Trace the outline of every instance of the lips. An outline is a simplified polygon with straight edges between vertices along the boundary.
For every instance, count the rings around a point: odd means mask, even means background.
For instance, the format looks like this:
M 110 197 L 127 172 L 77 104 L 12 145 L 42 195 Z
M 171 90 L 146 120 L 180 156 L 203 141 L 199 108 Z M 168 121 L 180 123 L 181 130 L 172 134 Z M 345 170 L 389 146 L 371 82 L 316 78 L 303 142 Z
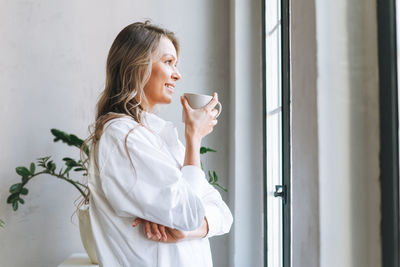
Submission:
M 175 87 L 175 85 L 174 84 L 166 83 L 165 85 L 169 91 L 173 92 Z
M 166 83 L 165 86 L 173 90 L 175 87 L 175 85 L 170 83 Z

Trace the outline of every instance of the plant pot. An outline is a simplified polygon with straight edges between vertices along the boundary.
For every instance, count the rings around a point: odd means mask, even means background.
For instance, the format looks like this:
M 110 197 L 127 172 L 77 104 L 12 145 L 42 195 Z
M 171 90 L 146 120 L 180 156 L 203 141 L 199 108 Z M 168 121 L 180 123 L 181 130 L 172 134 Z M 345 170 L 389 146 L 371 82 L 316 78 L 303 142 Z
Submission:
M 84 205 L 78 210 L 79 226 L 81 239 L 84 247 L 90 259 L 91 263 L 96 264 L 98 264 L 93 235 L 90 219 L 89 212 L 89 207 L 88 205 Z

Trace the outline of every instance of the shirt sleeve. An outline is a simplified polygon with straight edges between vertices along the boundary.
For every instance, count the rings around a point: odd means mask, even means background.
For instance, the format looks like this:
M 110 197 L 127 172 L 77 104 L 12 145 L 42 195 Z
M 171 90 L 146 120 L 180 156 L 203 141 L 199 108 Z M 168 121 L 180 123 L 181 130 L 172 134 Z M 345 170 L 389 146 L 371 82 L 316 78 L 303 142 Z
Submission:
M 225 234 L 229 232 L 233 221 L 233 217 L 230 210 L 223 200 L 219 192 L 213 186 L 209 184 L 205 177 L 204 172 L 199 168 L 195 166 L 184 166 L 182 169 L 182 173 L 184 173 L 187 178 L 192 180 L 191 183 L 194 188 L 196 188 L 198 194 L 202 200 L 205 210 L 205 215 L 207 219 L 209 231 L 206 237 L 210 237 Z M 194 177 L 200 176 L 204 179 L 197 179 Z
M 203 190 L 202 195 L 202 199 L 205 209 L 205 215 L 207 219 L 209 231 L 206 237 L 210 237 L 225 234 L 229 232 L 233 221 L 233 217 L 228 207 L 225 203 L 221 197 L 220 193 L 211 185 L 207 181 L 207 186 Z
M 102 188 L 106 198 L 119 217 L 139 217 L 153 222 L 184 231 L 190 231 L 198 228 L 204 219 L 205 211 L 203 203 L 199 196 L 203 188 L 198 185 L 204 185 L 205 180 L 203 171 L 197 170 L 195 166 L 186 166 L 181 170 L 177 167 L 176 163 L 160 144 L 149 141 L 147 130 L 142 127 L 137 127 L 128 137 L 125 149 L 125 134 L 119 138 L 110 138 L 109 143 L 116 147 L 99 168 Z M 132 161 L 131 165 L 126 148 Z

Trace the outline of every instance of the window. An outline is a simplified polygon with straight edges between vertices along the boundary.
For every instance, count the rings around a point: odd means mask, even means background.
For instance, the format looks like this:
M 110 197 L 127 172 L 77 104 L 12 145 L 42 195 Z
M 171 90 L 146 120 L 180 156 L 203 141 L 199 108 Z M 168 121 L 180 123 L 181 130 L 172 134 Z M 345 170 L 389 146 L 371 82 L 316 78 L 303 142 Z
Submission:
M 265 224 L 266 232 L 265 249 L 266 247 L 264 265 L 276 267 L 290 267 L 290 261 L 290 141 L 290 111 L 289 68 L 289 0 L 264 0 L 264 83 L 265 97 L 264 101 L 265 115 L 265 172 Z

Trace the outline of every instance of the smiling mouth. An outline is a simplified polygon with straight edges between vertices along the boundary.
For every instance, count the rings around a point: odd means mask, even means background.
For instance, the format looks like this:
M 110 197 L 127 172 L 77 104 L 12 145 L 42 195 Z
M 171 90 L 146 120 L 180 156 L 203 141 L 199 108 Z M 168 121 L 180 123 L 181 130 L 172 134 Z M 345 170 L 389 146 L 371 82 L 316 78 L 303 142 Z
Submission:
M 165 84 L 165 85 L 169 90 L 173 92 L 175 87 L 173 85 L 169 84 Z

